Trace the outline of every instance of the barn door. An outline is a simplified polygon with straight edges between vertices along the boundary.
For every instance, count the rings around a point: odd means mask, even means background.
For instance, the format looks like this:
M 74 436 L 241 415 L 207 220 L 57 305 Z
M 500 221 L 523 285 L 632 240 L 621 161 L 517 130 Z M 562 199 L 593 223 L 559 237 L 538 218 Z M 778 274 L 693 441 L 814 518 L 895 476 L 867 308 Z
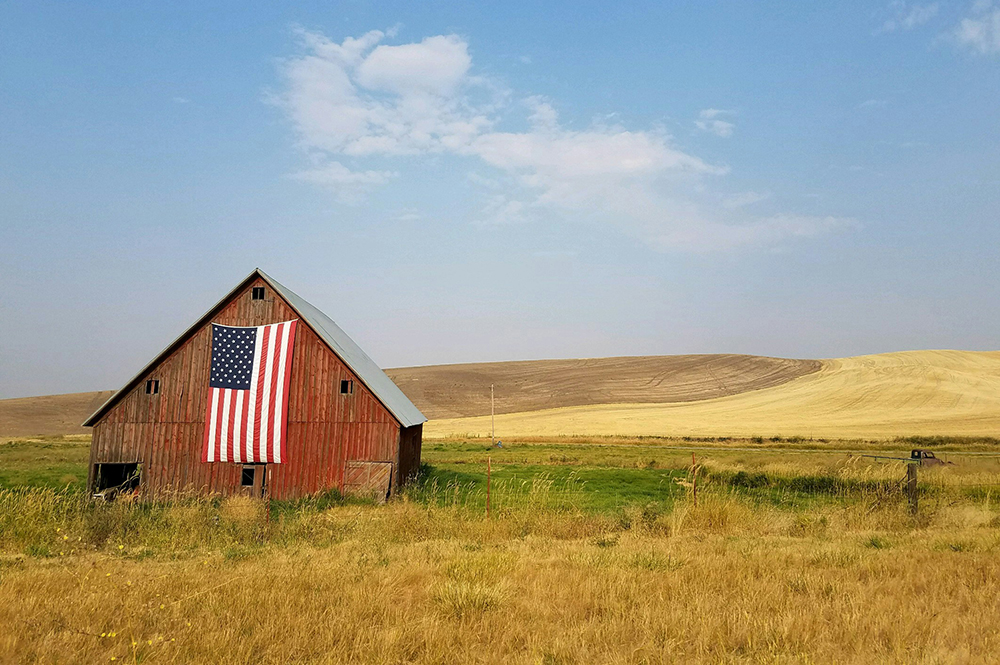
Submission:
M 365 496 L 370 496 L 380 502 L 384 502 L 388 498 L 391 487 L 391 481 L 393 473 L 393 462 L 386 462 L 360 461 L 355 460 L 346 462 L 344 481 L 344 493 Z

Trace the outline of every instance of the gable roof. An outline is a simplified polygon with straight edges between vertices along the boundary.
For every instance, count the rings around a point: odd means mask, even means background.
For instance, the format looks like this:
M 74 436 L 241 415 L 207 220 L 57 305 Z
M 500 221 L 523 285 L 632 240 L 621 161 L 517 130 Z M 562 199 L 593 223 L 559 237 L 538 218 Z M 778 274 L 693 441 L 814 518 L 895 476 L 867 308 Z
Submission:
M 396 385 L 362 349 L 335 323 L 320 310 L 257 268 L 205 314 L 143 368 L 84 422 L 82 426 L 93 426 L 123 397 L 138 384 L 149 371 L 183 344 L 193 332 L 206 325 L 230 299 L 248 286 L 251 281 L 260 278 L 272 288 L 349 368 L 404 427 L 408 427 L 424 423 L 427 419 Z

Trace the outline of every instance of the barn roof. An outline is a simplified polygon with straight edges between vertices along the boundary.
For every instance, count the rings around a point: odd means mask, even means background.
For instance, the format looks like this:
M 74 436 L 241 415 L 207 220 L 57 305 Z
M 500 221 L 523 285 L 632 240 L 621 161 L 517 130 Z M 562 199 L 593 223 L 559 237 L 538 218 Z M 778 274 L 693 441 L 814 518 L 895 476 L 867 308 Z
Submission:
M 428 420 L 383 371 L 345 332 L 324 313 L 292 291 L 275 280 L 258 268 L 254 271 L 149 363 L 84 422 L 82 426 L 92 426 L 138 383 L 150 370 L 184 343 L 192 333 L 209 322 L 230 299 L 258 277 L 262 279 L 289 304 L 298 315 L 344 362 L 362 382 L 405 428 L 420 424 Z

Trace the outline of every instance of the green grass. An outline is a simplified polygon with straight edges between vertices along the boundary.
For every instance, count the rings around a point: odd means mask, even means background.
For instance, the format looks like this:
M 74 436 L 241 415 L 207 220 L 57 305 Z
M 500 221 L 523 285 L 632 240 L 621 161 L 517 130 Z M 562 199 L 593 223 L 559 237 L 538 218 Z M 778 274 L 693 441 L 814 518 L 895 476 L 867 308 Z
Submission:
M 494 508 L 502 509 L 506 506 L 543 501 L 547 507 L 599 512 L 611 512 L 633 504 L 658 504 L 665 508 L 670 507 L 675 499 L 687 490 L 677 483 L 688 475 L 684 469 L 635 469 L 606 467 L 509 464 L 494 462 L 491 473 L 491 497 Z M 440 504 L 459 503 L 470 507 L 485 508 L 487 475 L 485 465 L 444 463 L 427 466 L 421 487 L 415 494 L 421 500 Z
M 84 489 L 87 479 L 87 465 L 89 457 L 89 441 L 53 439 L 16 441 L 0 444 L 0 488 L 32 487 Z
M 508 442 L 503 448 L 491 447 L 487 441 L 475 440 L 428 440 L 423 446 L 424 478 L 409 493 L 412 500 L 439 505 L 460 505 L 479 510 L 485 509 L 487 459 L 492 460 L 492 507 L 497 510 L 541 502 L 551 508 L 592 512 L 619 512 L 631 506 L 667 510 L 689 491 L 692 451 L 662 443 L 635 442 L 611 444 L 604 440 L 589 442 Z M 755 502 L 795 509 L 840 502 L 859 495 L 871 497 L 891 493 L 894 480 L 889 466 L 896 463 L 853 457 L 835 450 L 733 449 L 723 446 L 694 451 L 697 463 L 704 466 L 699 477 L 703 487 L 712 486 Z M 81 490 L 86 483 L 89 442 L 78 438 L 20 440 L 0 444 L 0 488 L 41 488 Z M 959 463 L 942 471 L 921 474 L 921 482 L 937 473 L 959 480 L 963 474 L 985 473 L 996 474 L 984 483 L 962 490 L 968 497 L 982 499 L 996 492 L 995 477 L 1000 474 L 1000 461 L 994 457 L 949 453 Z M 312 497 L 310 504 L 327 499 Z M 870 477 L 863 472 L 867 469 L 876 473 Z M 337 496 L 331 502 L 342 503 Z

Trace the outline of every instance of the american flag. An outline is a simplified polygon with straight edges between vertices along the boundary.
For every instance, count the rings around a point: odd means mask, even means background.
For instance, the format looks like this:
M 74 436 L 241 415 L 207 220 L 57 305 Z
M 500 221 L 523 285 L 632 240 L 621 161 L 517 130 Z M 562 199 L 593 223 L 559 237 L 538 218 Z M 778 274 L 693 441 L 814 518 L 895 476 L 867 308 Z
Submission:
M 255 327 L 236 327 L 212 324 L 212 356 L 203 455 L 203 462 L 280 463 L 284 461 L 288 393 L 296 320 Z

